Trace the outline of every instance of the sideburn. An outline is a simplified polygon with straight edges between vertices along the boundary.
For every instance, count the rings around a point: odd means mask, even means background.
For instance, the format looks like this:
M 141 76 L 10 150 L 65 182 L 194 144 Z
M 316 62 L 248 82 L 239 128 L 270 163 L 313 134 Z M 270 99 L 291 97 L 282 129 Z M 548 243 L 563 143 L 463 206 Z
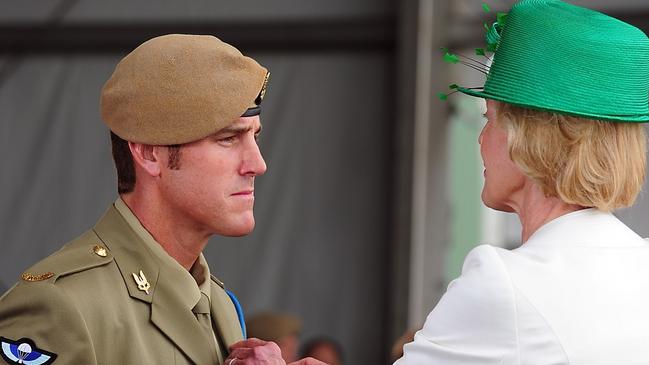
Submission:
M 168 168 L 174 170 L 180 170 L 181 145 L 176 144 L 178 145 L 171 145 L 167 146 L 168 148 Z

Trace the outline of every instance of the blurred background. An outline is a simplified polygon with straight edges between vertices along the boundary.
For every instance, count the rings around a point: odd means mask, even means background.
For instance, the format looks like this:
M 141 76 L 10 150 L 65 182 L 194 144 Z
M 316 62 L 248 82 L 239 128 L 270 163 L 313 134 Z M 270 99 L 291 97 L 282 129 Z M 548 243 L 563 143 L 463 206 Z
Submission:
M 488 1 L 493 12 L 485 14 L 480 1 L 474 0 L 236 0 L 194 0 L 190 2 L 152 0 L 20 0 L 0 3 L 0 258 L 0 291 L 11 287 L 23 271 L 90 227 L 116 198 L 116 179 L 111 157 L 108 131 L 99 116 L 99 91 L 120 59 L 144 40 L 166 33 L 212 34 L 235 46 L 267 67 L 272 74 L 262 116 L 265 131 L 260 141 L 269 172 L 257 180 L 256 208 L 257 228 L 248 238 L 213 238 L 205 251 L 212 270 L 238 296 L 247 314 L 268 311 L 290 313 L 302 319 L 301 340 L 322 336 L 339 341 L 347 364 L 389 364 L 391 344 L 408 328 L 419 328 L 450 280 L 459 274 L 465 253 L 480 243 L 516 248 L 520 240 L 517 217 L 494 212 L 481 206 L 482 166 L 476 141 L 482 125 L 483 101 L 456 94 L 443 103 L 435 94 L 447 91 L 450 83 L 472 86 L 483 85 L 483 74 L 461 66 L 443 64 L 439 49 L 444 46 L 465 54 L 484 46 L 482 21 L 494 22 L 495 12 L 509 9 L 513 0 Z M 571 2 L 600 10 L 649 31 L 649 3 L 645 0 L 582 0 Z M 643 236 L 649 236 L 649 203 L 644 192 L 635 207 L 617 214 Z

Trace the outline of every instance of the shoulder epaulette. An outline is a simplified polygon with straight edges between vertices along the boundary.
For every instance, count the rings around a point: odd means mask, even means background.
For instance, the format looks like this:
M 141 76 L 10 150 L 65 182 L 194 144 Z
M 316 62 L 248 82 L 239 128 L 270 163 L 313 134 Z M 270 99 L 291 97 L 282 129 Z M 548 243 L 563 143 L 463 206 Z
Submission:
M 213 275 L 210 275 L 212 280 L 213 281 L 219 286 L 223 289 L 225 290 L 225 286 L 224 283 Z
M 67 244 L 58 251 L 32 266 L 21 275 L 22 280 L 28 282 L 50 281 L 54 282 L 60 277 L 83 271 L 112 262 L 113 258 L 110 252 L 96 234 L 92 231 L 88 231 L 81 236 Z

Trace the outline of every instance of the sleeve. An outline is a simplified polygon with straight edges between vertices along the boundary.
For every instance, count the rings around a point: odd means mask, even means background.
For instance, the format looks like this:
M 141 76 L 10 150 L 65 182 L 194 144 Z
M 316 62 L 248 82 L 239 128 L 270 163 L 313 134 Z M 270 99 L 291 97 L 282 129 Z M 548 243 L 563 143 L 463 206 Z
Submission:
M 41 282 L 27 283 L 21 282 L 0 298 L 0 337 L 3 343 L 1 349 L 3 358 L 15 356 L 17 346 L 23 343 L 29 343 L 32 354 L 26 358 L 25 364 L 86 365 L 92 365 L 97 364 L 90 335 L 83 318 L 71 299 L 61 289 L 49 282 Z M 39 352 L 47 357 L 38 358 Z M 43 362 L 49 355 L 52 359 Z
M 447 291 L 436 306 L 428 316 L 422 329 L 416 333 L 414 341 L 404 346 L 404 356 L 396 361 L 394 365 L 434 365 L 438 364 L 451 365 L 476 365 L 517 363 L 517 348 L 515 304 L 513 291 L 508 274 L 499 256 L 491 246 L 483 245 L 475 248 L 467 256 L 464 263 L 461 276 L 449 284 Z

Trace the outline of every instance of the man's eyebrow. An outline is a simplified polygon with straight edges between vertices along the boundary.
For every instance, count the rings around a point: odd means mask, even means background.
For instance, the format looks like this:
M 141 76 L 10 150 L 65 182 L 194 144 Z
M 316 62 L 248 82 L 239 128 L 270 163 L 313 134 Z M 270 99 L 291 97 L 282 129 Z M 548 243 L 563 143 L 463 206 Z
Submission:
M 225 134 L 243 134 L 253 130 L 253 126 L 239 127 L 235 126 L 231 126 L 222 129 L 215 134 L 215 136 L 217 136 Z M 261 133 L 262 128 L 261 124 L 254 133 L 257 134 Z

